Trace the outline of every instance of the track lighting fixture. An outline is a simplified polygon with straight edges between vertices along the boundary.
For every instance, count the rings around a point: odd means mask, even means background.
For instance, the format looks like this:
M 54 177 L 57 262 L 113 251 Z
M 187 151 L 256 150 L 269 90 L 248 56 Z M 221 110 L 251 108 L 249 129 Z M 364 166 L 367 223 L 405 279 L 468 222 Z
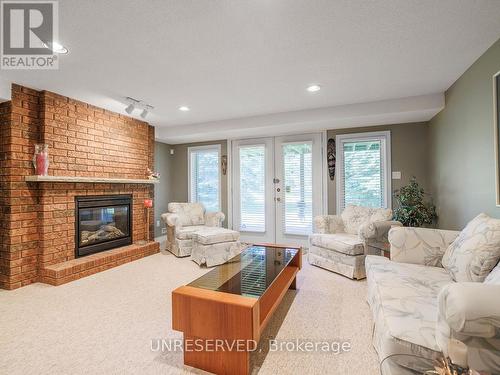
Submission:
M 129 114 L 131 114 L 134 110 L 135 108 L 134 103 L 133 105 L 132 103 L 128 105 L 125 109 L 125 111 Z
M 148 114 L 151 109 L 153 109 L 153 107 L 149 105 L 145 105 L 145 106 L 141 114 L 140 113 L 140 117 L 144 119 Z
M 135 109 L 139 109 L 142 110 L 140 117 L 144 119 L 154 107 L 141 101 L 130 97 L 126 97 L 126 102 L 130 104 L 125 108 L 125 112 L 130 115 L 132 114 Z

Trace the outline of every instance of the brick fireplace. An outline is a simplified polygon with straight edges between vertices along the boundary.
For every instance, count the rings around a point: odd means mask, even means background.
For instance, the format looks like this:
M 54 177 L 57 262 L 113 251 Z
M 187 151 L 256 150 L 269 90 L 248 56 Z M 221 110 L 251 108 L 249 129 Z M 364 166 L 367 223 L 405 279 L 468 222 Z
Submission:
M 153 241 L 139 246 L 138 241 L 146 239 L 144 199 L 153 198 L 153 186 L 145 181 L 147 168 L 153 169 L 154 139 L 154 128 L 147 123 L 50 92 L 35 90 L 13 84 L 11 101 L 0 105 L 0 288 L 13 289 L 35 282 L 42 282 L 57 285 L 80 278 L 159 251 L 159 245 Z M 130 196 L 132 200 L 131 237 L 132 244 L 78 258 L 75 255 L 75 219 L 76 197 L 103 196 Z M 61 177 L 60 181 L 26 181 L 27 177 L 34 174 L 32 160 L 35 143 L 46 143 L 49 147 L 49 175 Z M 153 225 L 149 226 L 149 238 L 153 238 Z M 149 223 L 153 223 L 153 213 L 150 209 Z M 121 180 L 106 182 L 112 178 Z M 64 177 L 73 178 L 64 182 Z

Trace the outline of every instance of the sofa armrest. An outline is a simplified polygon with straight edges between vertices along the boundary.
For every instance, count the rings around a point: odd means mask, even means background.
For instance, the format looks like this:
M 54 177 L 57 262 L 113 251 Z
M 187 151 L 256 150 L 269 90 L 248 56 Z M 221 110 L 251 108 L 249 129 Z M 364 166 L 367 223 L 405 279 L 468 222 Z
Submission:
M 400 227 L 396 227 L 389 230 L 390 255 L 392 260 L 397 262 L 406 263 L 420 264 L 428 266 L 432 266 L 441 267 L 441 260 L 447 248 L 456 238 L 460 232 L 456 231 L 442 230 L 426 228 Z
M 340 216 L 334 215 L 322 215 L 314 217 L 314 233 L 327 234 L 340 233 L 344 232 L 344 225 L 342 220 Z
M 362 240 L 367 241 L 385 242 L 388 241 L 388 234 L 391 228 L 396 227 L 403 227 L 402 223 L 395 221 L 377 221 L 375 222 L 368 222 L 360 226 L 358 233 L 359 236 Z
M 177 214 L 171 213 L 165 213 L 161 215 L 162 222 L 163 221 L 164 222 L 166 226 L 176 227 L 179 228 L 182 226 L 180 222 L 179 217 Z
M 487 347 L 491 345 L 496 346 L 495 350 L 500 350 L 500 299 L 496 297 L 500 296 L 500 285 L 475 282 L 461 282 L 459 283 L 451 283 L 443 287 L 438 296 L 438 320 L 436 328 L 436 339 L 439 346 L 445 354 L 448 354 L 448 343 L 450 339 L 454 338 L 464 342 L 469 342 L 470 338 L 493 339 Z
M 225 218 L 225 214 L 222 212 L 208 212 L 206 213 L 205 214 L 205 225 L 211 227 L 222 227 L 222 224 Z

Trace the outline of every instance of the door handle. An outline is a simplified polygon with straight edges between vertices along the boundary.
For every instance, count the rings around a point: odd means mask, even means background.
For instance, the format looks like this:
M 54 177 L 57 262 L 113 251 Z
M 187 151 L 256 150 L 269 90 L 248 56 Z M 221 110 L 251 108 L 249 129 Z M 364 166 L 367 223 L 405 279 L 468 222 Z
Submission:
M 276 200 L 277 202 L 281 202 L 281 198 L 279 197 L 277 197 Z

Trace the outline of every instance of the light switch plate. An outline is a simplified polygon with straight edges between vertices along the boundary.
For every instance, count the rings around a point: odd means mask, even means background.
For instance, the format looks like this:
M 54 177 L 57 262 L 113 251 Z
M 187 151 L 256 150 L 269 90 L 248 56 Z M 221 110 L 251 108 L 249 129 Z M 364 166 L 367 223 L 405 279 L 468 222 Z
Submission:
M 393 171 L 392 174 L 392 179 L 395 180 L 400 180 L 401 178 L 401 172 L 399 171 Z

